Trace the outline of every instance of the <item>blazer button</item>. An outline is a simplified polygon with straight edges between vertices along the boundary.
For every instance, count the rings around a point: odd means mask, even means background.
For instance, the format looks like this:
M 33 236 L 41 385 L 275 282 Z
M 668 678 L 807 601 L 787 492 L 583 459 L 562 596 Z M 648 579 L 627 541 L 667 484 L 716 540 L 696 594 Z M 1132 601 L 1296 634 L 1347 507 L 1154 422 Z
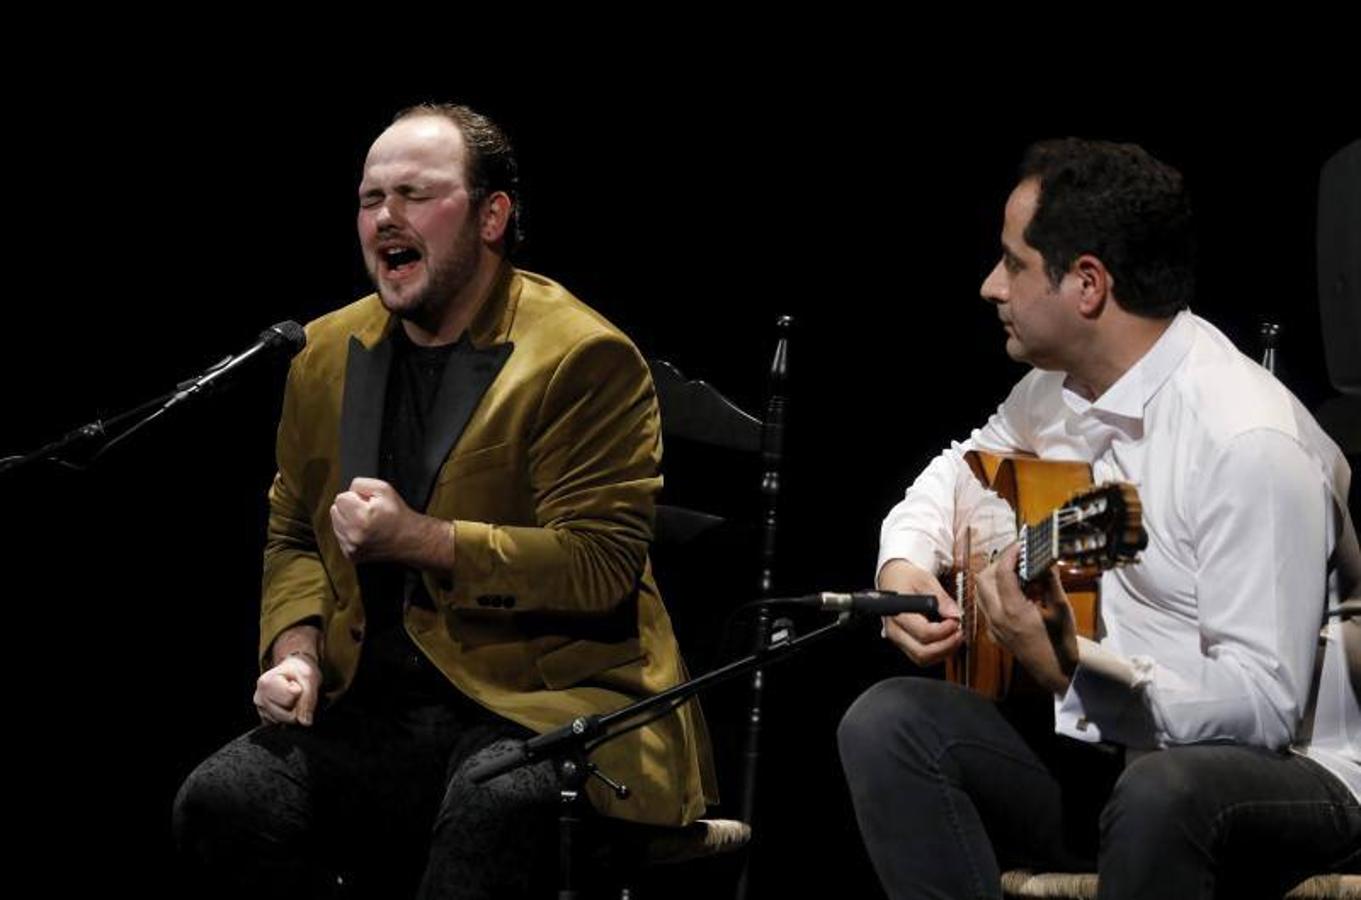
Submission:
M 355 642 L 362 642 L 364 635 L 364 628 L 361 626 L 351 626 L 349 630 L 350 635 Z
M 492 595 L 481 595 L 476 598 L 476 603 L 481 606 L 488 607 L 496 605 L 496 598 Z
M 502 606 L 507 609 L 513 608 L 515 606 L 516 600 L 514 596 L 508 595 L 502 595 Z

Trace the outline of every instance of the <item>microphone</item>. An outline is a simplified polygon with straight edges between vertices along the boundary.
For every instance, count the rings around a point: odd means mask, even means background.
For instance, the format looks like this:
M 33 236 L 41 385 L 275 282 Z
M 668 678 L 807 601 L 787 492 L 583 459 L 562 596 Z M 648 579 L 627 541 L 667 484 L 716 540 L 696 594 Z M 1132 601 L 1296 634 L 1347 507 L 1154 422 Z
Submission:
M 299 352 L 306 344 L 305 330 L 296 321 L 288 320 L 274 325 L 261 332 L 255 343 L 240 354 L 228 357 L 210 368 L 202 375 L 179 384 L 177 392 L 162 406 L 163 411 L 213 387 L 231 373 L 242 367 L 248 360 L 263 354 L 271 355 L 284 352 L 290 357 Z
M 762 602 L 769 605 L 812 608 L 821 610 L 883 616 L 904 613 L 918 613 L 933 621 L 939 621 L 940 617 L 937 600 L 934 596 L 922 594 L 901 594 L 889 591 L 870 590 L 847 593 L 823 592 L 798 597 L 770 599 Z

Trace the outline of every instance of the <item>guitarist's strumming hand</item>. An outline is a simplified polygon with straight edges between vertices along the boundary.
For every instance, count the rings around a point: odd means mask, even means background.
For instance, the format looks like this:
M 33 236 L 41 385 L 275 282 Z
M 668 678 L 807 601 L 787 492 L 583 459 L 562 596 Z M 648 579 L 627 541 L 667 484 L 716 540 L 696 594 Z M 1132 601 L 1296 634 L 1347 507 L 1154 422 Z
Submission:
M 990 565 L 977 576 L 978 607 L 984 615 L 989 631 L 995 640 L 1007 648 L 1041 685 L 1058 695 L 1066 692 L 1078 663 L 1078 648 L 1074 615 L 1056 570 L 1051 567 L 1047 576 L 1033 582 L 1030 597 L 1023 591 L 1016 572 L 1020 544 L 1013 543 Z
M 884 617 L 884 636 L 898 647 L 919 666 L 926 667 L 942 662 L 960 646 L 963 637 L 959 622 L 960 612 L 956 602 L 943 589 L 935 576 L 903 559 L 893 559 L 886 563 L 880 572 L 877 584 L 880 589 L 912 594 L 928 594 L 936 597 L 942 622 L 930 622 L 921 615 L 908 613 Z

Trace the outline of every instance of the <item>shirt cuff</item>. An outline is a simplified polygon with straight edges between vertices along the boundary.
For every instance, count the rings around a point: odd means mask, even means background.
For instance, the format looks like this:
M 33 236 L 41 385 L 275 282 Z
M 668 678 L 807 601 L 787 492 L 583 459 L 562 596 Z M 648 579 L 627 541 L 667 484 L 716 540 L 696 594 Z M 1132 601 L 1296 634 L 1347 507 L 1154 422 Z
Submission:
M 1156 725 L 1143 696 L 1142 685 L 1148 682 L 1146 673 L 1141 681 L 1137 665 L 1087 638 L 1079 638 L 1080 660 L 1066 694 L 1055 698 L 1055 732 L 1085 742 L 1114 742 L 1133 748 L 1151 749 L 1159 746 Z

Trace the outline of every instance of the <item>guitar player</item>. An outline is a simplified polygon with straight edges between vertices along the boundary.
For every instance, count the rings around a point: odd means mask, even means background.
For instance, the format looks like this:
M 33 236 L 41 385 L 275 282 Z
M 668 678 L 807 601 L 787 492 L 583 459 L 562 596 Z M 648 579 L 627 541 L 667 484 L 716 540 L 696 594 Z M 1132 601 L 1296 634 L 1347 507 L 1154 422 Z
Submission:
M 1148 542 L 1137 563 L 1102 574 L 1099 623 L 1092 637 L 1079 636 L 1063 586 L 1053 573 L 1025 593 L 1017 580 L 1014 544 L 976 577 L 978 604 L 993 638 L 1009 650 L 1041 693 L 993 701 L 954 683 L 921 677 L 893 678 L 871 687 L 848 711 L 838 732 L 842 761 L 864 842 L 889 897 L 1000 897 L 1000 870 L 1015 866 L 1098 871 L 1101 898 L 1279 896 L 1303 876 L 1330 869 L 1355 870 L 1361 860 L 1361 717 L 1342 651 L 1343 629 L 1336 606 L 1361 589 L 1361 558 L 1346 503 L 1350 470 L 1336 446 L 1286 388 L 1189 309 L 1194 294 L 1191 215 L 1180 174 L 1135 145 L 1064 139 L 1031 146 L 1005 208 L 1000 260 L 982 284 L 981 295 L 997 309 L 1010 357 L 1033 366 L 985 424 L 930 463 L 883 522 L 877 580 L 881 589 L 936 593 L 946 618 L 936 623 L 908 614 L 885 620 L 885 636 L 921 667 L 956 655 L 964 641 L 958 607 L 936 579 L 950 565 L 957 530 L 987 495 L 963 459 L 969 449 L 1088 463 L 1093 480 L 1136 485 Z

